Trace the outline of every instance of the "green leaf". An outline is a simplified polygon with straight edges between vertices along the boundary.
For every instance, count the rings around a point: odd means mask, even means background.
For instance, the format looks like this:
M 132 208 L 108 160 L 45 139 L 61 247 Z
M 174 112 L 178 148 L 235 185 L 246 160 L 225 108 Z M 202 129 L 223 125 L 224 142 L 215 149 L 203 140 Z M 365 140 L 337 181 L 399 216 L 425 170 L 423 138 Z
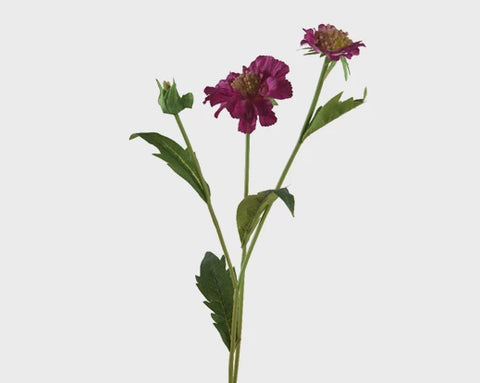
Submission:
M 196 276 L 197 286 L 206 299 L 204 302 L 213 312 L 211 315 L 215 326 L 220 334 L 225 345 L 230 349 L 231 337 L 231 331 L 233 304 L 233 296 L 234 290 L 229 271 L 226 268 L 225 256 L 220 259 L 211 252 L 207 252 L 205 255 L 200 267 L 200 275 Z
M 266 190 L 254 195 L 249 195 L 242 200 L 238 206 L 237 211 L 237 226 L 242 246 L 246 244 L 257 225 L 262 215 L 268 207 L 272 205 L 275 200 L 279 197 L 294 215 L 294 197 L 289 192 L 287 188 L 280 189 Z
M 347 59 L 343 56 L 341 56 L 341 60 L 343 68 L 345 80 L 346 81 L 348 80 L 348 76 L 350 73 L 349 65 Z
M 192 93 L 188 93 L 182 96 L 182 103 L 185 108 L 192 108 L 194 99 Z
M 366 95 L 366 88 L 365 90 L 363 99 L 356 99 L 350 98 L 344 101 L 340 101 L 343 92 L 338 94 L 328 101 L 325 105 L 318 108 L 309 125 L 302 135 L 302 141 L 304 141 L 308 136 L 342 115 L 364 103 Z
M 207 195 L 209 195 L 208 184 L 207 186 L 207 190 L 203 190 L 201 178 L 196 168 L 194 160 L 186 149 L 182 148 L 178 143 L 169 138 L 154 132 L 150 132 L 146 133 L 138 133 L 130 135 L 130 140 L 139 137 L 158 148 L 161 153 L 155 153 L 153 154 L 166 162 L 170 168 L 188 182 L 205 202 L 207 199 Z
M 293 217 L 294 215 L 294 204 L 295 206 L 294 195 L 290 194 L 287 188 L 284 188 L 280 189 L 272 190 L 285 204 L 290 211 L 292 215 Z
M 273 98 L 267 97 L 267 99 L 271 102 L 273 106 L 277 106 L 278 104 L 278 102 Z
M 329 76 L 328 75 L 335 66 L 337 63 L 337 61 L 330 61 L 330 63 L 328 65 L 325 76 Z

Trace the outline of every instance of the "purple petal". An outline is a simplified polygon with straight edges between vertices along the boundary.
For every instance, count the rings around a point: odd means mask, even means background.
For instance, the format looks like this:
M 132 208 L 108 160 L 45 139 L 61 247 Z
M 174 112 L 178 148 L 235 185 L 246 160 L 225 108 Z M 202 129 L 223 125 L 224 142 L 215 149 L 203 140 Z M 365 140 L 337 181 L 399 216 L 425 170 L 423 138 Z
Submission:
M 256 117 L 252 120 L 247 120 L 241 119 L 239 120 L 238 131 L 248 134 L 253 132 L 255 130 L 256 122 Z
M 259 116 L 260 124 L 263 126 L 269 126 L 274 124 L 277 120 L 277 119 L 273 111 L 273 105 L 271 101 L 263 98 L 258 98 L 254 104 L 257 112 Z
M 271 56 L 258 56 L 250 65 L 248 69 L 257 74 L 263 74 L 264 76 L 283 77 L 289 72 L 289 68 L 287 64 Z
M 266 80 L 267 90 L 264 97 L 267 97 L 277 99 L 284 99 L 292 97 L 293 92 L 292 91 L 292 85 L 288 80 L 284 79 L 279 79 L 271 77 Z

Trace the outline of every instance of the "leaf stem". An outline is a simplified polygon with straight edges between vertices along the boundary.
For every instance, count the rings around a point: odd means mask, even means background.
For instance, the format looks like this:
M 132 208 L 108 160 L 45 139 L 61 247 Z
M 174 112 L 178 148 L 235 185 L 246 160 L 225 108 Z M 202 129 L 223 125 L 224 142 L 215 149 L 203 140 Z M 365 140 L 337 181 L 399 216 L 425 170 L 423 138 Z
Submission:
M 217 218 L 212 204 L 209 189 L 205 180 L 198 161 L 194 152 L 191 144 L 182 122 L 179 115 L 175 114 L 174 116 L 185 142 L 188 150 L 194 162 L 200 177 L 202 188 L 206 196 L 206 201 L 210 215 L 217 233 L 217 234 L 228 265 L 230 275 L 234 289 L 236 288 L 237 284 L 237 279 L 229 253 L 227 249 L 225 241 Z

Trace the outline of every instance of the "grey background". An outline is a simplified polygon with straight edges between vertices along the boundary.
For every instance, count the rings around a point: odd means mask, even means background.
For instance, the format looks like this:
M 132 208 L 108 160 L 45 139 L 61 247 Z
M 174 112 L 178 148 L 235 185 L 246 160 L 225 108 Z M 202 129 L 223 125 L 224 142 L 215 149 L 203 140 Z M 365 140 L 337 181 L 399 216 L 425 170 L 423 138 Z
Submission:
M 368 46 L 351 61 L 352 78 L 345 84 L 340 67 L 328 79 L 322 101 L 345 88 L 345 96 L 361 96 L 364 85 L 369 87 L 368 103 L 314 135 L 303 147 L 285 182 L 297 199 L 295 219 L 279 204 L 271 213 L 248 269 L 240 381 L 245 382 L 478 382 L 480 378 L 479 242 L 478 129 L 478 58 L 473 2 L 298 1 L 291 3 L 248 1 L 237 2 L 217 1 L 185 2 L 34 1 L 2 2 L 0 9 L 1 68 L 0 75 L 0 197 L 0 382 L 225 382 L 228 357 L 193 281 L 205 250 L 221 253 L 206 208 L 194 192 L 155 157 L 147 143 L 127 140 L 131 132 L 157 131 L 180 140 L 174 121 L 158 109 L 156 79 L 176 79 L 180 92 L 192 91 L 196 98 L 194 109 L 181 115 L 214 194 L 213 200 L 236 262 L 240 253 L 233 214 L 242 195 L 243 135 L 236 131 L 236 123 L 225 112 L 215 121 L 212 108 L 202 104 L 204 87 L 249 64 L 258 54 L 270 54 L 290 64 L 294 97 L 275 108 L 280 122 L 269 128 L 259 127 L 252 137 L 251 191 L 273 187 L 295 142 L 318 76 L 321 61 L 297 51 L 304 29 L 331 22 Z

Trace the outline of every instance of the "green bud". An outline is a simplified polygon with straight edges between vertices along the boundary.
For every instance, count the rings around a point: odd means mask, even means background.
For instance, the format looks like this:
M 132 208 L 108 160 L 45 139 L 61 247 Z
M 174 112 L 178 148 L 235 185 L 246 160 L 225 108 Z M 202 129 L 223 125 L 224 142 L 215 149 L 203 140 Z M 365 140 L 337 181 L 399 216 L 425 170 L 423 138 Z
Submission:
M 163 83 L 163 87 L 157 79 L 156 81 L 160 91 L 158 102 L 163 112 L 168 114 L 172 114 L 174 115 L 180 113 L 183 109 L 188 108 L 192 108 L 193 102 L 193 93 L 188 93 L 182 96 L 180 96 L 177 90 L 175 81 L 171 84 L 165 80 Z

